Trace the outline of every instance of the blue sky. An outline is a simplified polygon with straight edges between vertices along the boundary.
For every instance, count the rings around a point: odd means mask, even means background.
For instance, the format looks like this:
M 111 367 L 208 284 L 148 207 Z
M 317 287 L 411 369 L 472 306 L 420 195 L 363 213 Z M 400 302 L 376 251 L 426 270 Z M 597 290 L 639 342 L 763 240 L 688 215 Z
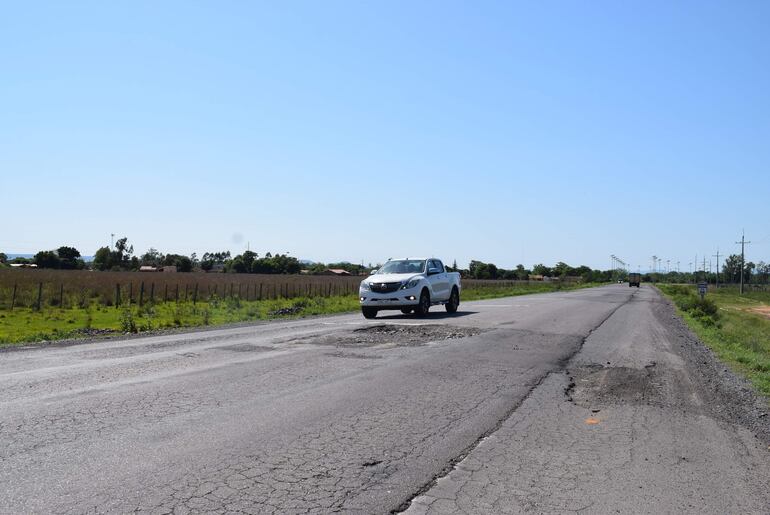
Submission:
M 0 251 L 29 252 L 70 244 L 89 254 L 110 241 L 110 233 L 128 237 L 140 253 L 150 247 L 182 253 L 227 249 L 284 252 L 304 259 L 377 262 L 391 256 L 432 254 L 462 264 L 476 258 L 506 267 L 559 261 L 608 268 L 610 253 L 646 270 L 653 254 L 686 266 L 697 255 L 735 251 L 742 227 L 751 241 L 747 258 L 770 261 L 770 2 L 744 2 L 206 2 L 7 2 L 0 18 L 0 176 Z

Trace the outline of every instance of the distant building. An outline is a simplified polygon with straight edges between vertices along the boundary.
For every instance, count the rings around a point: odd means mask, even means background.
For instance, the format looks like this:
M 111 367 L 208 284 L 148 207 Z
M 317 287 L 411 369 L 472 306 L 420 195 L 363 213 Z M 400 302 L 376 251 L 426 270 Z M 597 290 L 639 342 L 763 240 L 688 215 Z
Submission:
M 145 266 L 140 266 L 139 271 L 142 272 L 156 272 L 173 273 L 177 273 L 177 268 L 175 265 L 163 266 L 158 267 L 147 265 L 143 265 Z
M 324 270 L 323 275 L 345 276 L 351 276 L 352 274 L 346 270 L 342 269 L 328 269 Z

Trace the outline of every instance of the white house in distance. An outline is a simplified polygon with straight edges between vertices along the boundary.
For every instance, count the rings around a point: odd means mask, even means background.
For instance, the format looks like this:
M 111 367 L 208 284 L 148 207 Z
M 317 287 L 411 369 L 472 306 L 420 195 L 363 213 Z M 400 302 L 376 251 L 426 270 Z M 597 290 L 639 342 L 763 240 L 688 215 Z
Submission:
M 142 272 L 158 272 L 173 273 L 177 272 L 177 267 L 174 265 L 165 266 L 157 267 L 146 265 L 144 266 L 140 266 L 139 271 Z

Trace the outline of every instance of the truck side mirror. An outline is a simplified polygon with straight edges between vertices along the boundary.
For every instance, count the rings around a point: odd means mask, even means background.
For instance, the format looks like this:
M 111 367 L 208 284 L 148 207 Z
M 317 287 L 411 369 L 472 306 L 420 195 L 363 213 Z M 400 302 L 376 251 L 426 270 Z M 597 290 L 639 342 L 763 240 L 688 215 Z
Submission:
M 434 275 L 440 273 L 440 270 L 436 268 L 429 268 L 428 271 L 428 275 Z
M 373 269 L 375 270 L 371 270 L 369 275 L 373 275 L 377 273 L 377 269 Z

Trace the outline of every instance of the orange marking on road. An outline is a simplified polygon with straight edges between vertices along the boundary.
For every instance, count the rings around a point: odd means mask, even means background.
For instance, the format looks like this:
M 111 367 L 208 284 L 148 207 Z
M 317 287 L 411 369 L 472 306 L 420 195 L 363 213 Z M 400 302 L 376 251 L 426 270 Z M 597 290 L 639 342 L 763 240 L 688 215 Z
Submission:
M 586 424 L 591 425 L 595 425 L 599 423 L 600 421 L 601 420 L 591 417 L 590 417 L 585 420 L 585 422 Z

